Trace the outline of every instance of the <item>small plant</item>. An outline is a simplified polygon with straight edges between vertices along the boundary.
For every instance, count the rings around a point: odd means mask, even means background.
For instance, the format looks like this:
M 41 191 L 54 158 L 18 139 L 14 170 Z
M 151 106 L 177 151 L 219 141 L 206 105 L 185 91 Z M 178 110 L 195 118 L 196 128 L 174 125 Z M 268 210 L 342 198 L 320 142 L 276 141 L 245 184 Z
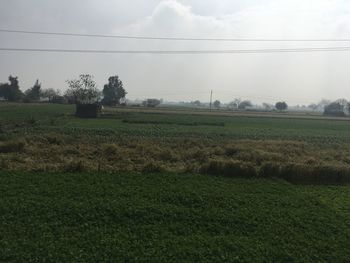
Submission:
M 25 120 L 25 123 L 30 126 L 35 126 L 36 125 L 38 121 L 32 116 L 31 116 Z
M 225 155 L 231 157 L 237 155 L 239 153 L 239 149 L 233 146 L 231 146 L 225 149 Z
M 5 170 L 7 170 L 9 168 L 8 161 L 5 159 L 1 158 L 0 161 L 0 169 Z
M 154 162 L 150 162 L 148 163 L 143 167 L 142 172 L 145 173 L 160 173 L 165 171 L 164 167 L 158 163 Z
M 103 145 L 102 146 L 102 150 L 104 155 L 108 156 L 112 156 L 117 154 L 119 149 L 118 150 L 118 146 L 115 144 L 105 144 Z
M 86 167 L 83 161 L 81 160 L 77 161 L 73 161 L 65 165 L 64 170 L 66 172 L 74 173 L 78 173 L 86 171 Z
M 57 145 L 61 145 L 63 142 L 62 138 L 56 134 L 50 134 L 44 137 L 46 138 L 46 139 L 49 144 Z

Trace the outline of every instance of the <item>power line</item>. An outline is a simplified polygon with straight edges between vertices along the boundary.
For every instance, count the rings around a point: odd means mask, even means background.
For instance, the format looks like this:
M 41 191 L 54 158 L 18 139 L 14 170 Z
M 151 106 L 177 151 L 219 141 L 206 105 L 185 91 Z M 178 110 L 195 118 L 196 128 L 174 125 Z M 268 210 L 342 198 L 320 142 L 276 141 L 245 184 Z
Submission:
M 350 51 L 350 47 L 336 47 L 306 48 L 291 48 L 285 49 L 281 48 L 277 49 L 246 49 L 224 50 L 109 50 L 69 49 L 55 49 L 33 48 L 12 48 L 0 47 L 0 51 L 19 52 L 40 52 L 63 53 L 75 53 L 116 54 L 146 54 L 153 55 L 151 54 L 168 55 L 175 55 L 179 54 L 186 55 L 214 54 L 247 54 L 270 53 L 299 53 L 322 52 L 335 52 Z
M 126 39 L 147 40 L 154 40 L 177 41 L 203 41 L 238 42 L 350 42 L 350 38 L 322 38 L 318 39 L 306 38 L 284 39 L 272 38 L 197 38 L 175 37 L 164 37 L 142 36 L 120 35 L 91 34 L 72 33 L 60 32 L 56 32 L 34 31 L 18 30 L 4 29 L 0 29 L 0 32 L 7 33 L 16 33 L 25 34 L 44 35 L 64 36 L 83 37 L 106 38 Z

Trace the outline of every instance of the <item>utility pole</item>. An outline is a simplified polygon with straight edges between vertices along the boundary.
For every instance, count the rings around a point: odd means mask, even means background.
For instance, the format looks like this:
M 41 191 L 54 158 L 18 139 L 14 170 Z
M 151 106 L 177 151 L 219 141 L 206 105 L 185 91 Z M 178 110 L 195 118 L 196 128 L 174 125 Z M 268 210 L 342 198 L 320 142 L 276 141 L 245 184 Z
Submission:
M 212 109 L 212 96 L 213 92 L 211 89 L 210 98 L 210 112 Z

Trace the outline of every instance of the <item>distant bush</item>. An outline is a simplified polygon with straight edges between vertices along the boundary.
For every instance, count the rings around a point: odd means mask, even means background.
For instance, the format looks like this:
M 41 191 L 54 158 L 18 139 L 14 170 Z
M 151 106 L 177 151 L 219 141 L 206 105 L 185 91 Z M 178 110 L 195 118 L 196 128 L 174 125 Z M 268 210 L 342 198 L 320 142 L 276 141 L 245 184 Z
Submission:
M 344 110 L 344 106 L 342 105 L 338 102 L 334 102 L 330 104 L 326 106 L 325 105 L 324 114 L 324 115 L 328 116 L 343 117 L 345 116 Z
M 246 110 L 247 108 L 252 107 L 252 103 L 249 101 L 246 100 L 241 102 L 238 104 L 238 109 L 241 110 Z
M 21 140 L 16 140 L 14 141 L 8 141 L 0 143 L 0 153 L 6 153 L 17 152 L 21 152 L 23 151 L 25 146 L 25 142 Z
M 162 102 L 162 100 L 156 99 L 148 99 L 142 102 L 143 106 L 150 107 L 155 107 L 161 104 Z
M 288 109 L 288 106 L 286 102 L 278 102 L 275 104 L 275 108 L 280 111 L 283 111 Z

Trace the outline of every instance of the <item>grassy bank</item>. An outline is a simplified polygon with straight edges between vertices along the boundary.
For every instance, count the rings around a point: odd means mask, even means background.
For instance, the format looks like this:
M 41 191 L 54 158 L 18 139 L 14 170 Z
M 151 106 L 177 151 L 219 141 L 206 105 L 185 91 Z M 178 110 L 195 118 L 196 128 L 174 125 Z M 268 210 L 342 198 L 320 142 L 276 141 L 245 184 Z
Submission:
M 250 180 L 192 175 L 160 174 L 52 174 L 14 173 L 0 172 L 0 190 L 2 197 L 0 201 L 0 261 L 11 262 L 99 262 L 105 261 L 142 262 L 264 262 L 346 262 L 350 256 L 349 242 L 350 238 L 350 186 L 297 186 L 276 180 Z

